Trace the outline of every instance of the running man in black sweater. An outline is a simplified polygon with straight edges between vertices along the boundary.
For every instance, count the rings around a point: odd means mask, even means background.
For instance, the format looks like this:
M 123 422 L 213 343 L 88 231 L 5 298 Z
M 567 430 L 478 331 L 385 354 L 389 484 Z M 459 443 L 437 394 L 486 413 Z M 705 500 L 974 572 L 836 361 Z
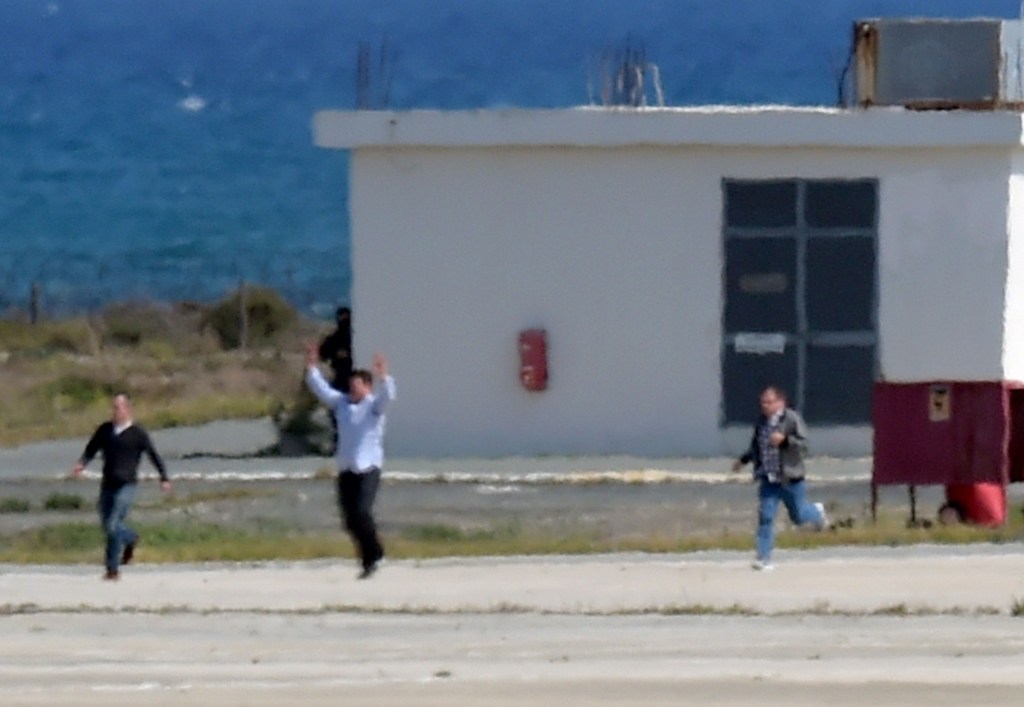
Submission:
M 87 444 L 81 457 L 72 469 L 73 476 L 77 478 L 99 451 L 103 453 L 103 466 L 98 508 L 102 526 L 106 535 L 105 572 L 104 579 L 116 581 L 119 577 L 119 565 L 131 562 L 139 536 L 124 523 L 133 502 L 136 490 L 138 468 L 141 456 L 145 452 L 159 473 L 162 491 L 168 492 L 171 487 L 163 461 L 156 451 L 146 431 L 133 422 L 131 401 L 126 394 L 118 394 L 113 398 L 111 420 L 100 425 Z

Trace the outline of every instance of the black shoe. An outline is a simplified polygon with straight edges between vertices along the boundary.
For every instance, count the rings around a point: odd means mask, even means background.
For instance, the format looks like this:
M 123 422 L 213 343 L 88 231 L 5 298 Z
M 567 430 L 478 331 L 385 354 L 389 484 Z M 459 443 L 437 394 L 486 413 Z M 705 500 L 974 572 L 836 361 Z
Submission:
M 117 570 L 113 570 L 107 569 L 104 575 L 103 579 L 107 581 L 115 581 L 119 580 L 119 573 Z
M 131 563 L 133 559 L 137 541 L 126 544 L 123 550 L 121 561 L 121 565 L 127 565 Z
M 363 568 L 362 572 L 358 575 L 358 579 L 368 579 L 374 575 L 380 567 L 383 560 L 383 556 L 371 564 Z

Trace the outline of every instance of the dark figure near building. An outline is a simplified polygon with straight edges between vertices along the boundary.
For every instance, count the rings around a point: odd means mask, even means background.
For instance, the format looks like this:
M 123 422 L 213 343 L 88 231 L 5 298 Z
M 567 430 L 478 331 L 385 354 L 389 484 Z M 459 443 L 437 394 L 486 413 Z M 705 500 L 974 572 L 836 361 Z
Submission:
M 339 307 L 336 312 L 336 329 L 323 339 L 319 347 L 319 359 L 328 364 L 332 370 L 332 387 L 345 394 L 349 393 L 350 378 L 353 370 L 352 345 L 351 310 L 347 307 Z
M 323 339 L 319 347 L 319 359 L 329 365 L 332 370 L 331 386 L 336 390 L 345 394 L 350 393 L 350 379 L 353 371 L 351 313 L 350 308 L 342 306 L 336 310 L 336 329 Z M 331 455 L 337 449 L 339 432 L 334 409 L 330 407 L 328 411 L 332 427 L 332 436 Z

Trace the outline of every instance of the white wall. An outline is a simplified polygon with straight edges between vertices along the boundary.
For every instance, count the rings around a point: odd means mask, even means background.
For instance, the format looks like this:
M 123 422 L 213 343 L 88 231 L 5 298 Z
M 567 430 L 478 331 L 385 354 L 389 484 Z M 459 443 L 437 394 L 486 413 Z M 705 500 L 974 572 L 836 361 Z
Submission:
M 470 151 L 357 151 L 353 163 L 352 196 L 355 331 L 359 356 L 378 346 L 390 351 L 401 390 L 389 433 L 397 451 L 432 455 L 641 451 L 661 455 L 681 448 L 680 439 L 716 435 L 718 380 L 707 372 L 717 369 L 720 271 L 719 208 L 696 208 L 694 204 L 717 204 L 718 184 L 704 179 L 696 184 L 679 169 L 679 158 L 648 149 L 619 154 L 578 150 L 496 150 Z M 518 383 L 516 336 L 520 329 L 537 326 L 548 329 L 550 377 L 546 393 L 527 393 Z M 702 446 L 718 446 L 714 437 Z
M 1006 284 L 1005 335 L 1003 358 L 1004 377 L 1009 380 L 1024 381 L 1024 152 L 1015 149 L 1012 156 L 1012 167 L 1009 182 L 1009 198 L 1008 221 L 1009 240 L 1008 249 L 1008 268 Z
M 992 379 L 1001 378 L 1007 158 L 1005 150 L 746 149 L 636 146 L 611 149 L 550 147 L 488 148 L 361 148 L 353 152 L 350 208 L 353 230 L 355 346 L 359 361 L 378 348 L 390 354 L 400 396 L 390 418 L 389 451 L 406 456 L 616 453 L 654 455 L 729 455 L 742 447 L 748 431 L 719 429 L 721 308 L 721 178 L 880 178 L 880 355 L 883 373 L 891 380 L 937 377 Z M 549 330 L 550 385 L 545 393 L 524 392 L 517 379 L 516 332 L 537 325 Z M 869 454 L 871 432 L 864 427 L 818 431 L 812 444 L 817 453 Z
M 1010 151 L 1001 149 L 978 150 L 955 150 L 905 151 L 892 157 L 896 161 L 883 174 L 880 192 L 880 335 L 882 342 L 881 373 L 889 381 L 916 381 L 948 378 L 960 380 L 999 380 L 1003 378 L 1003 319 L 1007 265 L 1007 201 Z

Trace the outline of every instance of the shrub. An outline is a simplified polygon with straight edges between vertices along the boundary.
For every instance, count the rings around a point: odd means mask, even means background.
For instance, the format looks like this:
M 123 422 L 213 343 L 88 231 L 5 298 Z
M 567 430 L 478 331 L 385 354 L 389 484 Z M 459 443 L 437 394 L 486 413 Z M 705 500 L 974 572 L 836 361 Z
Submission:
M 247 345 L 270 343 L 296 323 L 297 319 L 296 311 L 273 289 L 261 287 L 248 287 L 244 289 L 245 301 L 245 310 L 248 321 L 248 338 Z M 202 327 L 212 329 L 217 335 L 224 349 L 234 349 L 242 346 L 241 302 L 242 290 L 239 290 L 210 309 L 203 318 Z
M 56 492 L 47 496 L 44 502 L 44 508 L 47 510 L 79 510 L 83 508 L 84 502 L 80 495 Z
M 20 498 L 4 498 L 0 500 L 0 513 L 4 514 L 15 513 L 24 513 L 31 510 L 31 505 L 28 500 Z
M 61 409 L 80 409 L 88 407 L 99 401 L 109 398 L 117 392 L 116 388 L 112 383 L 76 374 L 69 374 L 58 378 L 44 385 L 42 391 L 47 398 L 55 401 L 56 406 Z
M 146 341 L 172 338 L 173 334 L 167 312 L 155 305 L 146 303 L 126 303 L 109 306 L 105 309 L 102 316 L 104 327 L 103 339 L 105 343 L 128 347 L 135 347 Z
M 48 324 L 44 346 L 46 350 L 74 353 L 89 353 L 93 349 L 89 325 L 83 320 L 73 320 L 66 322 L 56 322 Z
M 271 415 L 278 432 L 278 442 L 274 450 L 277 455 L 286 456 L 313 453 L 324 455 L 330 455 L 333 445 L 333 427 L 329 417 L 303 383 L 297 390 L 293 399 L 289 405 L 279 404 Z
M 179 358 L 174 346 L 171 342 L 164 340 L 146 340 L 140 344 L 140 352 L 155 362 L 165 364 L 176 362 Z
M 0 323 L 0 348 L 19 353 L 23 352 L 43 355 L 55 352 L 88 353 L 92 349 L 88 322 L 83 319 L 72 319 L 60 321 L 46 321 L 34 325 L 18 320 L 2 319 Z

